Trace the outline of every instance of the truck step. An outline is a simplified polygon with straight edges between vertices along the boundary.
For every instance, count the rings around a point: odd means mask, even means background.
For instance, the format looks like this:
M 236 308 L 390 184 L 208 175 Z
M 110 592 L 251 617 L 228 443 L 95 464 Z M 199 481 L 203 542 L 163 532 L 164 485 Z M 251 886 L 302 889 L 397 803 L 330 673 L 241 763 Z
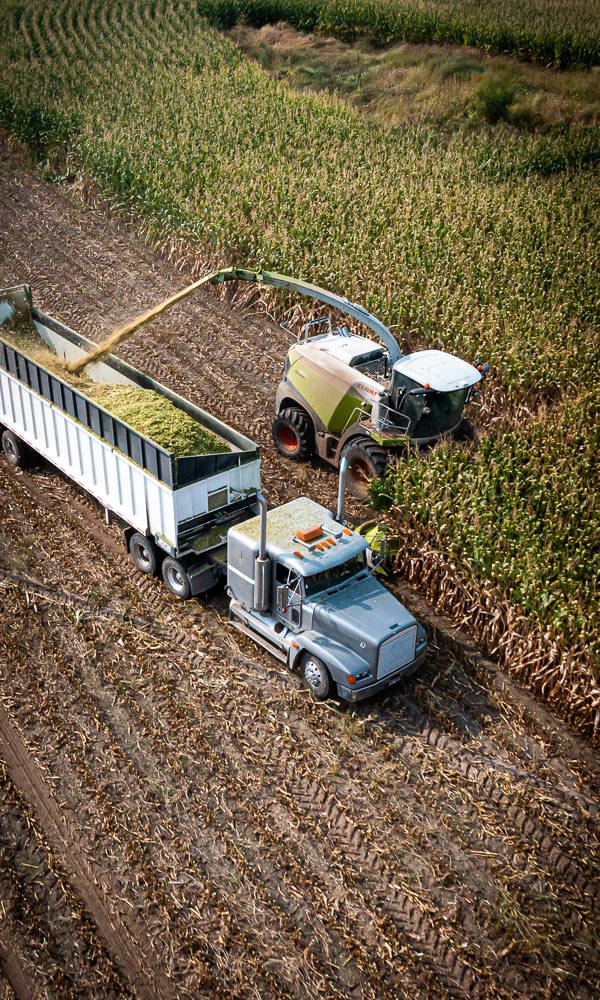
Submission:
M 256 643 L 267 651 L 283 663 L 287 663 L 287 656 L 280 648 L 268 641 L 268 639 L 242 623 L 238 619 L 230 619 L 235 628 L 250 638 Z

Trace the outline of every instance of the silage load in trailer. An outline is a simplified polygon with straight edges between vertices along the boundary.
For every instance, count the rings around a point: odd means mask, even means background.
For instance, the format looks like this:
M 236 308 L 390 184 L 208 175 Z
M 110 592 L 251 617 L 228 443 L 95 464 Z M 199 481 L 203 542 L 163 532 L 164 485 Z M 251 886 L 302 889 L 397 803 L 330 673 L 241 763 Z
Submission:
M 177 458 L 220 454 L 231 449 L 225 440 L 206 429 L 194 418 L 156 391 L 127 384 L 95 382 L 86 372 L 75 374 L 41 336 L 33 322 L 29 304 L 20 296 L 16 295 L 0 303 L 0 325 L 3 339 L 35 361 L 51 371 L 62 380 L 115 417 Z

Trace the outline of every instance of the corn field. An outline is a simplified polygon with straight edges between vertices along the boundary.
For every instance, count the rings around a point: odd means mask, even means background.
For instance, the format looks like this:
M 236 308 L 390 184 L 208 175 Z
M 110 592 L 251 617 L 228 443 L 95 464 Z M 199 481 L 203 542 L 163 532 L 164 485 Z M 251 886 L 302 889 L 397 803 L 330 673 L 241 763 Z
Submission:
M 469 452 L 440 446 L 425 461 L 411 455 L 384 487 L 403 538 L 400 566 L 443 606 L 453 610 L 519 675 L 583 732 L 600 731 L 598 684 L 598 595 L 597 406 L 593 393 L 598 371 L 598 179 L 591 168 L 598 159 L 598 129 L 587 124 L 540 135 L 520 132 L 505 124 L 444 134 L 425 127 L 387 129 L 357 114 L 336 98 L 297 95 L 249 62 L 197 13 L 221 14 L 204 3 L 128 0 L 47 3 L 25 0 L 5 4 L 0 19 L 0 125 L 28 144 L 51 176 L 93 186 L 116 209 L 134 213 L 150 242 L 200 269 L 230 264 L 260 266 L 317 282 L 362 303 L 396 330 L 404 349 L 436 347 L 491 362 L 493 373 L 478 419 L 480 447 Z M 516 39 L 525 28 L 547 40 L 562 23 L 557 5 L 503 3 L 504 16 Z M 431 18 L 432 4 L 311 4 L 313 16 L 373 17 L 394 10 Z M 572 44 L 590 23 L 592 4 L 570 7 Z M 497 5 L 465 3 L 434 5 L 437 19 L 452 7 L 485 19 Z M 292 9 L 309 11 L 309 4 L 273 4 L 268 9 L 293 22 Z M 277 298 L 271 305 L 282 313 L 291 303 Z M 227 7 L 236 18 L 243 6 L 231 2 Z
M 283 20 L 305 31 L 321 31 L 334 34 L 345 40 L 352 40 L 361 34 L 369 37 L 377 44 L 404 41 L 416 43 L 456 43 L 480 48 L 494 54 L 510 54 L 561 67 L 568 65 L 597 65 L 600 57 L 600 23 L 597 6 L 592 0 L 582 0 L 566 5 L 557 0 L 503 0 L 499 3 L 495 0 L 438 0 L 434 3 L 428 0 L 289 0 L 199 0 L 198 10 L 222 27 L 230 27 L 240 19 L 256 27 Z

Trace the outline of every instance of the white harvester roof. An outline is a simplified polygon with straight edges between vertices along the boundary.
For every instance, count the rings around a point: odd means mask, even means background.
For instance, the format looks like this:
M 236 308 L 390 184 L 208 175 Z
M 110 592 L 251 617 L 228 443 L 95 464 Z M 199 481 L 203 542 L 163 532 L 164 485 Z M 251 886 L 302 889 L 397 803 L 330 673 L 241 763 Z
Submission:
M 433 390 L 441 392 L 448 392 L 469 387 L 481 380 L 481 373 L 473 366 L 459 358 L 441 351 L 432 349 L 417 352 L 401 357 L 394 365 L 394 370 L 407 376 L 422 386 L 428 385 Z

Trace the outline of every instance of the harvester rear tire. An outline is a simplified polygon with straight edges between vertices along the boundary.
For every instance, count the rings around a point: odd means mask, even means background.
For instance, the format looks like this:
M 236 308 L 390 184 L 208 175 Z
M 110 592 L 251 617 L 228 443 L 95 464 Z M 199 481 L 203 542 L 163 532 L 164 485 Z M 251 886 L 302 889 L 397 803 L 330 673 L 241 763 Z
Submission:
M 191 595 L 191 584 L 186 570 L 182 563 L 172 557 L 168 557 L 163 561 L 162 568 L 162 574 L 164 582 L 168 590 L 176 596 L 183 600 L 187 600 Z
M 129 541 L 129 549 L 133 562 L 137 569 L 144 573 L 151 575 L 155 575 L 158 568 L 158 560 L 156 550 L 152 541 L 142 534 L 136 532 L 131 537 Z
M 304 410 L 298 407 L 290 407 L 282 410 L 272 423 L 272 437 L 280 454 L 295 461 L 303 461 L 311 458 L 314 453 L 315 444 L 314 427 L 309 417 Z
M 27 463 L 27 447 L 23 441 L 10 430 L 4 430 L 1 437 L 2 447 L 6 461 L 13 467 L 24 467 Z
M 351 441 L 342 451 L 342 457 L 346 457 L 348 461 L 346 484 L 348 492 L 357 499 L 363 502 L 369 502 L 368 486 L 371 479 L 382 479 L 385 474 L 390 457 L 388 451 L 368 439 L 362 440 Z

